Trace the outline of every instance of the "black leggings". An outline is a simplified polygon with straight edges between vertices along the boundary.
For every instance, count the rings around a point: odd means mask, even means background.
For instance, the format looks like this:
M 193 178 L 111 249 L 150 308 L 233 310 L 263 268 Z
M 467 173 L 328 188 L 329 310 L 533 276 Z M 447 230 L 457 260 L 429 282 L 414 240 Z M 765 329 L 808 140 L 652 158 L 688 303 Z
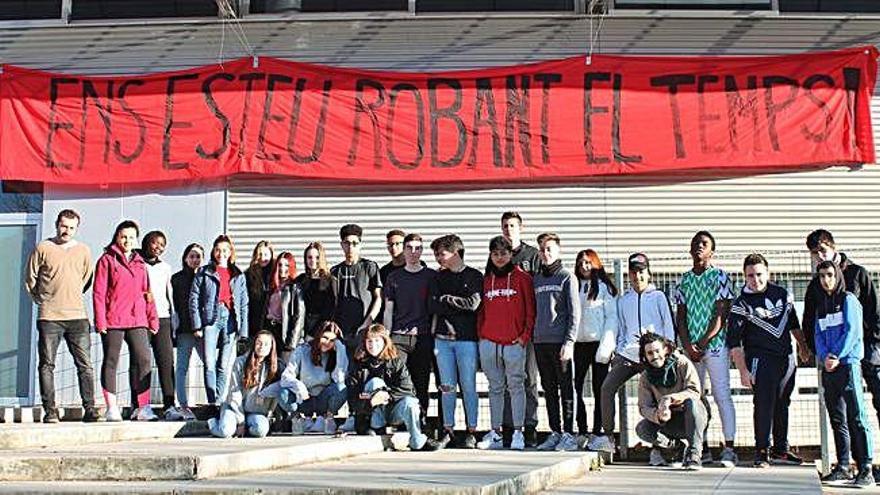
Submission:
M 138 396 L 149 391 L 151 376 L 151 358 L 148 331 L 145 327 L 126 329 L 109 329 L 101 336 L 104 355 L 101 368 L 101 385 L 109 393 L 116 394 L 116 379 L 117 367 L 123 340 L 128 344 L 129 354 L 129 380 L 132 397 L 132 407 L 140 407 L 146 404 L 138 404 Z
M 601 389 L 609 368 L 609 363 L 599 363 L 595 359 L 600 342 L 576 342 L 574 349 L 574 370 L 576 409 L 576 420 L 579 434 L 584 435 L 589 434 L 586 410 L 583 395 L 583 390 L 587 371 L 592 368 L 591 379 L 592 395 L 594 399 L 593 420 L 593 428 L 591 433 L 598 435 L 602 433 Z
M 158 371 L 163 398 L 163 404 L 165 408 L 169 408 L 174 407 L 175 401 L 174 360 L 174 354 L 171 330 L 171 322 L 170 318 L 161 318 L 159 321 L 159 330 L 157 334 L 150 334 L 150 342 Z

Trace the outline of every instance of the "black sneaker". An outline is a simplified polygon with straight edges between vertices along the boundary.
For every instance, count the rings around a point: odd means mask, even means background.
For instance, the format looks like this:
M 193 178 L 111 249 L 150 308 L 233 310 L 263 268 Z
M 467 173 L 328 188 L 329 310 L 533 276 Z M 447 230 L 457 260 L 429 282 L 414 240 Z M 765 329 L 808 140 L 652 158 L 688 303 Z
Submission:
M 873 475 L 876 481 L 880 484 L 880 466 L 874 466 L 872 467 Z
M 524 434 L 525 446 L 528 448 L 536 448 L 538 444 L 537 434 L 536 427 L 532 426 L 526 426 L 524 429 Z
M 97 411 L 94 407 L 90 407 L 85 409 L 82 418 L 82 423 L 93 423 L 99 421 L 100 417 L 99 413 Z
M 435 451 L 443 449 L 445 447 L 441 443 L 432 439 L 428 438 L 423 446 L 418 450 L 423 451 Z
M 803 459 L 797 456 L 790 451 L 787 451 L 782 453 L 772 452 L 770 455 L 770 463 L 777 465 L 800 465 L 803 463 Z
M 770 468 L 769 456 L 767 450 L 758 450 L 755 455 L 755 459 L 753 465 L 756 468 Z
M 444 430 L 438 442 L 441 448 L 445 448 L 454 441 L 454 434 L 448 430 Z
M 468 432 L 464 437 L 461 443 L 460 447 L 464 449 L 476 449 L 477 441 L 472 432 Z
M 60 420 L 57 409 L 53 408 L 49 408 L 51 409 L 46 409 L 42 421 L 44 423 L 48 423 L 55 424 L 60 422 Z
M 834 484 L 852 480 L 852 476 L 849 469 L 843 467 L 838 465 L 827 475 L 821 478 L 821 482 L 824 484 Z
M 873 487 L 875 484 L 875 479 L 871 469 L 862 469 L 858 474 L 852 482 L 851 481 L 851 486 L 860 488 Z

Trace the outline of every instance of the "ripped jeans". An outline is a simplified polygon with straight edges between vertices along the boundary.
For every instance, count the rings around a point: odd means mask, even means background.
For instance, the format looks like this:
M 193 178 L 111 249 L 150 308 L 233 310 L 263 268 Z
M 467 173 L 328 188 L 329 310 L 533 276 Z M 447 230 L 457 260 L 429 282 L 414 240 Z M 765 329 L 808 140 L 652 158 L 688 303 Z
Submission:
M 434 351 L 439 369 L 443 416 L 443 425 L 447 428 L 455 428 L 455 409 L 457 394 L 457 387 L 461 387 L 467 427 L 472 430 L 477 427 L 478 417 L 478 395 L 476 389 L 476 376 L 478 360 L 478 343 L 473 341 L 455 341 L 436 338 Z

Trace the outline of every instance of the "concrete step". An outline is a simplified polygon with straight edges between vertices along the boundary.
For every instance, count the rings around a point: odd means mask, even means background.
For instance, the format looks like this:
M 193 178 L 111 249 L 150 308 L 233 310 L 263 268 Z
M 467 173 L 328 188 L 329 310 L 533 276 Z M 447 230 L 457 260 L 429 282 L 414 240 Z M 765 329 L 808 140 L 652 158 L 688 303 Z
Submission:
M 261 439 L 247 438 L 219 439 L 211 437 L 175 438 L 160 440 L 146 440 L 84 445 L 77 447 L 26 449 L 0 452 L 0 481 L 91 481 L 192 480 L 235 475 L 251 471 L 269 470 L 384 451 L 383 437 L 361 437 L 295 436 L 281 435 Z
M 329 462 L 206 480 L 174 482 L 165 481 L 137 484 L 115 482 L 7 483 L 0 484 L 0 492 L 57 494 L 68 493 L 114 494 L 121 492 L 151 494 L 304 494 L 361 495 L 384 494 L 479 495 L 539 493 L 564 482 L 579 479 L 599 465 L 599 458 L 592 452 L 482 451 L 448 450 L 436 452 L 382 452 Z M 642 489 L 654 486 L 648 483 Z
M 82 423 L 35 424 L 0 424 L 0 450 L 17 449 L 78 447 L 89 444 L 158 439 L 168 439 L 185 436 L 208 435 L 208 430 L 205 421 L 179 422 L 125 422 L 106 423 L 102 422 L 86 424 Z

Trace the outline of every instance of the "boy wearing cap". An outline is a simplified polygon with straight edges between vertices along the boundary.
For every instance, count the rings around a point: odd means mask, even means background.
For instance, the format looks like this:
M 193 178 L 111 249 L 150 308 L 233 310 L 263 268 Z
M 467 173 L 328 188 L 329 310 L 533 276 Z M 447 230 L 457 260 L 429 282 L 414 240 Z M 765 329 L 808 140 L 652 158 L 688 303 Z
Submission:
M 628 269 L 631 288 L 618 299 L 618 322 L 619 328 L 615 356 L 611 362 L 609 372 L 602 386 L 601 393 L 602 421 L 605 434 L 594 437 L 587 447 L 591 450 L 614 452 L 615 442 L 612 436 L 615 428 L 615 415 L 616 411 L 614 397 L 619 389 L 631 378 L 644 370 L 639 358 L 639 341 L 642 335 L 649 333 L 658 334 L 671 341 L 675 341 L 675 331 L 669 303 L 665 294 L 650 283 L 651 275 L 649 261 L 644 253 L 633 253 L 628 260 Z

